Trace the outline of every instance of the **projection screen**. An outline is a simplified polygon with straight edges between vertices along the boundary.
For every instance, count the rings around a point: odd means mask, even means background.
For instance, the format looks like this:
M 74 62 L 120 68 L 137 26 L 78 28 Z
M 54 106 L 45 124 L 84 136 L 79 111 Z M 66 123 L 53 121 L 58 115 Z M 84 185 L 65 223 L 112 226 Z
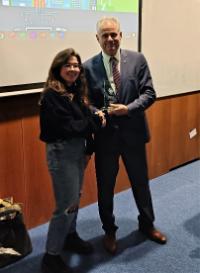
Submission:
M 1 62 L 0 71 L 0 86 L 2 91 L 6 87 L 30 84 L 45 82 L 47 76 L 48 70 L 53 59 L 57 52 L 66 48 L 71 47 L 75 48 L 80 54 L 83 61 L 100 51 L 100 47 L 96 39 L 96 23 L 98 19 L 104 16 L 115 16 L 120 20 L 123 33 L 123 38 L 122 47 L 134 50 L 138 50 L 139 29 L 139 0 L 48 0 L 0 0 L 0 58 Z

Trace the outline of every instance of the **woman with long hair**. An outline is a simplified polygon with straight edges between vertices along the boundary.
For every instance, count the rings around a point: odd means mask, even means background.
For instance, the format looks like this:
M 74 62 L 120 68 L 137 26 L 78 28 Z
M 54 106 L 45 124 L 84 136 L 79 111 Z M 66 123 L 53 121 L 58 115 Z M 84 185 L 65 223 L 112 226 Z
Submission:
M 87 95 L 87 86 L 82 65 L 80 56 L 71 47 L 58 53 L 55 57 L 51 65 L 46 83 L 40 99 L 40 129 L 41 127 L 40 139 L 46 143 L 47 162 L 52 181 L 56 207 L 52 217 L 50 221 L 46 245 L 46 252 L 43 257 L 42 262 L 42 271 L 45 273 L 68 273 L 72 271 L 64 262 L 61 256 L 62 249 L 67 249 L 82 254 L 89 254 L 93 252 L 93 248 L 91 244 L 80 238 L 76 230 L 76 223 L 81 189 L 85 167 L 93 151 L 92 142 L 92 133 L 100 127 L 105 125 L 105 119 L 102 113 L 92 114 L 89 108 L 89 103 Z

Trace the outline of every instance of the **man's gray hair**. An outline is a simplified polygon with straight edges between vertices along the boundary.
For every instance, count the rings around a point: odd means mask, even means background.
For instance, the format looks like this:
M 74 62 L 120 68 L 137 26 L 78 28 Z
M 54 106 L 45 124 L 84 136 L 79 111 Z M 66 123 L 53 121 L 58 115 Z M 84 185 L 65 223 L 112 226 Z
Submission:
M 115 17 L 105 17 L 107 16 L 103 17 L 97 21 L 96 27 L 97 33 L 99 33 L 102 27 L 103 23 L 107 21 L 109 22 L 113 22 L 117 25 L 118 29 L 119 32 L 120 30 L 120 24 L 117 18 Z

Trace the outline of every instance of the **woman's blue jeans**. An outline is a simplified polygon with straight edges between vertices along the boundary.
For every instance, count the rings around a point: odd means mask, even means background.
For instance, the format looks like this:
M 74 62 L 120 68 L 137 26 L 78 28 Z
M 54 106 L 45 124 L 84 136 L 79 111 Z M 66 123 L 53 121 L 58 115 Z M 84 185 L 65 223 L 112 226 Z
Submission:
M 76 227 L 76 221 L 78 210 L 81 189 L 83 180 L 85 163 L 85 138 L 73 138 L 73 139 L 62 141 L 58 141 L 54 143 L 48 143 L 46 147 L 48 168 L 52 179 L 53 188 L 55 199 L 56 208 L 50 221 L 47 239 L 46 247 L 46 251 L 50 254 L 55 255 L 59 255 L 63 248 L 66 236 L 71 232 L 75 231 Z

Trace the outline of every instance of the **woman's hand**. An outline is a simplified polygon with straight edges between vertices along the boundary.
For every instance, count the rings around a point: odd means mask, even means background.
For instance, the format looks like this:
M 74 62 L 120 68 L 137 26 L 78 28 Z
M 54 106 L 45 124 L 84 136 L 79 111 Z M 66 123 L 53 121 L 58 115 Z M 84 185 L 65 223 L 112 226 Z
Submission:
M 94 113 L 97 115 L 98 115 L 101 121 L 102 125 L 102 127 L 105 127 L 106 125 L 106 118 L 104 113 L 102 113 L 104 112 L 100 110 Z

